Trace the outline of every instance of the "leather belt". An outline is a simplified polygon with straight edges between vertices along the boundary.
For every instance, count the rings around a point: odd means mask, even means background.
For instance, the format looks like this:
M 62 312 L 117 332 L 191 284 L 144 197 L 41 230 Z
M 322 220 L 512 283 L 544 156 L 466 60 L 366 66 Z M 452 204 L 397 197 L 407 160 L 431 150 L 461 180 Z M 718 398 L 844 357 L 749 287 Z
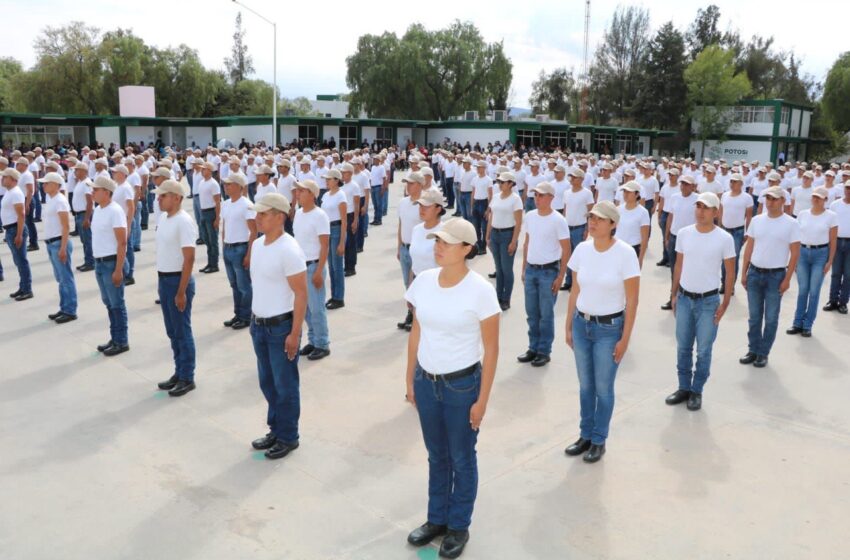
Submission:
M 215 207 L 211 207 L 213 208 L 205 208 L 207 209 L 202 208 L 201 211 L 204 212 L 213 212 L 215 211 Z
M 315 260 L 306 261 L 306 266 L 310 266 L 310 265 L 318 263 L 320 261 L 317 259 L 313 259 Z
M 494 227 L 493 226 L 492 231 L 503 232 L 513 231 L 516 228 L 514 227 L 498 228 Z
M 756 271 L 762 273 L 771 273 L 781 271 L 785 271 L 787 267 L 773 268 L 763 268 L 750 264 L 751 268 L 752 268 Z
M 587 224 L 585 223 L 586 224 L 582 224 L 574 226 L 568 226 L 569 230 L 574 230 L 574 229 L 586 227 Z
M 158 271 L 158 276 L 159 278 L 168 277 L 177 277 L 182 275 L 182 271 L 166 272 Z
M 279 325 L 284 322 L 292 320 L 293 316 L 292 311 L 275 316 L 266 318 L 257 317 L 256 315 L 252 315 L 252 321 L 258 326 L 275 326 Z
M 58 241 L 62 240 L 62 236 L 57 236 L 45 240 L 45 243 L 48 244 Z
M 735 232 L 741 230 L 742 230 L 746 227 L 744 226 L 738 226 L 740 227 L 728 228 L 722 228 L 726 231 L 732 233 L 730 232 Z
M 549 263 L 543 264 L 528 264 L 529 267 L 535 269 L 559 269 L 560 265 L 560 261 L 554 261 Z
M 829 246 L 829 242 L 825 244 L 813 245 L 807 245 L 803 244 L 802 247 L 805 248 L 812 249 L 816 249 L 825 248 Z
M 228 248 L 232 247 L 247 246 L 248 242 L 237 242 L 235 243 L 224 243 L 224 247 Z
M 337 225 L 341 225 L 341 220 L 333 220 L 335 221 L 330 221 L 330 225 L 332 226 Z
M 480 361 L 466 368 L 445 374 L 433 374 L 422 369 L 423 375 L 426 378 L 432 381 L 436 381 L 440 380 L 449 381 L 465 377 L 474 373 L 480 365 Z
M 613 320 L 620 317 L 624 315 L 624 310 L 617 313 L 601 316 L 594 316 L 578 311 L 576 313 L 585 320 L 589 322 L 594 322 L 598 324 L 613 324 Z
M 403 243 L 402 241 L 401 245 L 405 248 L 409 250 L 411 245 L 410 243 Z
M 679 287 L 679 293 L 691 299 L 701 299 L 709 297 L 714 295 L 719 294 L 719 289 L 712 290 L 704 293 L 696 293 L 690 292 Z
M 112 262 L 117 260 L 117 255 L 109 255 L 111 256 L 100 257 L 96 257 L 94 258 L 95 262 Z

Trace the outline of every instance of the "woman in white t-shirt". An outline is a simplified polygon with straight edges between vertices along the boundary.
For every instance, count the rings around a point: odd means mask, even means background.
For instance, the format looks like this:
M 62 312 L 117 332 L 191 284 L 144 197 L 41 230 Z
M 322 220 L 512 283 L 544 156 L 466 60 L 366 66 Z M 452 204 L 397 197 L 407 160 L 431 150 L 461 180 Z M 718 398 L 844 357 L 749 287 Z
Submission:
M 328 216 L 330 223 L 329 258 L 328 264 L 331 287 L 331 296 L 326 305 L 326 309 L 336 309 L 344 306 L 345 283 L 344 276 L 344 259 L 347 229 L 347 218 L 348 198 L 340 188 L 341 178 L 340 170 L 332 169 L 326 172 L 324 176 L 328 190 L 321 198 L 321 208 Z
M 620 218 L 616 230 L 615 237 L 633 247 L 638 258 L 641 269 L 648 243 L 651 220 L 649 213 L 643 205 L 639 203 L 641 186 L 636 182 L 631 180 L 620 188 L 624 202 L 619 208 Z
M 409 250 L 411 261 L 411 280 L 423 272 L 437 267 L 434 251 L 435 242 L 431 234 L 439 230 L 441 226 L 441 218 L 445 213 L 445 203 L 441 194 L 430 191 L 423 191 L 415 203 L 419 209 L 420 222 L 414 226 L 411 232 L 411 240 Z
M 59 289 L 60 303 L 59 311 L 48 316 L 52 320 L 59 324 L 77 319 L 77 291 L 72 266 L 72 253 L 73 245 L 69 236 L 71 217 L 71 208 L 64 194 L 59 191 L 63 179 L 58 173 L 50 172 L 37 181 L 42 184 L 46 197 L 43 214 L 45 223 L 44 236 L 48 254 Z
M 640 267 L 634 249 L 614 236 L 619 220 L 619 211 L 610 201 L 595 204 L 589 215 L 589 239 L 579 244 L 568 263 L 573 275 L 573 287 L 569 298 L 566 322 L 566 342 L 574 351 L 580 387 L 580 438 L 564 450 L 569 457 L 584 454 L 583 461 L 590 463 L 598 461 L 605 452 L 605 446 L 614 405 L 614 383 L 618 366 L 627 350 L 635 319 L 638 302 Z
M 785 331 L 789 335 L 800 334 L 804 337 L 810 337 L 813 324 L 817 314 L 819 298 L 823 280 L 831 269 L 837 246 L 838 222 L 836 213 L 824 207 L 829 194 L 825 187 L 816 187 L 811 194 L 811 208 L 801 211 L 796 218 L 800 228 L 801 248 L 796 270 L 798 285 L 798 296 L 793 326 Z
M 469 269 L 466 261 L 477 253 L 475 228 L 468 222 L 460 218 L 447 220 L 440 231 L 428 235 L 436 241 L 434 252 L 439 267 L 425 271 L 417 276 L 407 291 L 406 298 L 414 308 L 414 321 L 409 340 L 406 376 L 407 400 L 416 407 L 429 460 L 429 493 L 427 521 L 408 535 L 408 543 L 421 547 L 443 534 L 440 556 L 454 558 L 461 554 L 469 536 L 468 532 L 477 492 L 478 470 L 475 446 L 490 395 L 497 366 L 500 310 L 494 288 L 486 279 Z
M 499 192 L 493 195 L 489 203 L 490 217 L 487 224 L 486 244 L 490 246 L 496 267 L 496 288 L 499 304 L 503 311 L 510 308 L 510 301 L 514 283 L 514 275 L 513 270 L 518 240 L 522 226 L 523 208 L 523 202 L 519 195 L 514 191 L 515 177 L 511 172 L 502 172 L 498 178 Z
M 422 222 L 421 209 L 417 204 L 422 192 L 422 184 L 416 181 L 407 181 L 407 187 L 408 195 L 399 201 L 397 212 L 399 223 L 397 231 L 397 258 L 400 264 L 405 290 L 408 288 L 413 278 L 411 257 L 410 252 L 413 228 Z M 408 310 L 404 321 L 397 323 L 397 327 L 402 330 L 410 330 L 413 319 L 412 311 L 408 303 Z

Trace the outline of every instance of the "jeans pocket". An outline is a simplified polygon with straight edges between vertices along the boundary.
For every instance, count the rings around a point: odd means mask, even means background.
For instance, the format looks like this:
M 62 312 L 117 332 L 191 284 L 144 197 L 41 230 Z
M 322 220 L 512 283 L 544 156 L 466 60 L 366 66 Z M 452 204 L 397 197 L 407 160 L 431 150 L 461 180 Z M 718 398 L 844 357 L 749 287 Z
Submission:
M 474 373 L 460 378 L 451 380 L 443 379 L 443 383 L 448 390 L 457 393 L 470 393 L 477 390 L 480 385 L 480 369 Z

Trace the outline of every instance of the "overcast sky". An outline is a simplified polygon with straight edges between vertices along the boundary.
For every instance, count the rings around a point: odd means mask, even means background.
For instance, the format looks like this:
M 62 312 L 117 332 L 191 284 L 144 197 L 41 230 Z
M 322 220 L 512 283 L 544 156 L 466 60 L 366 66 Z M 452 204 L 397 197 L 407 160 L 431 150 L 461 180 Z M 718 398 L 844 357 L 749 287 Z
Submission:
M 387 30 L 401 35 L 411 23 L 418 21 L 430 29 L 442 28 L 455 19 L 474 21 L 487 41 L 504 41 L 506 53 L 513 63 L 513 106 L 527 107 L 532 83 L 541 69 L 549 71 L 560 66 L 582 68 L 584 0 L 546 0 L 538 2 L 434 0 L 420 5 L 405 2 L 381 3 L 379 11 L 371 10 L 371 4 L 332 1 L 319 4 L 292 2 L 277 3 L 245 0 L 246 4 L 278 24 L 278 82 L 284 96 L 289 97 L 346 92 L 344 59 L 354 51 L 358 36 L 368 33 L 379 34 Z M 29 68 L 36 60 L 31 44 L 44 25 L 59 26 L 77 20 L 104 30 L 129 27 L 148 44 L 162 47 L 184 43 L 197 50 L 206 67 L 223 68 L 223 61 L 230 53 L 235 16 L 241 7 L 229 0 L 151 4 L 104 0 L 94 3 L 73 3 L 50 0 L 0 0 L 0 9 L 9 17 L 0 40 L 0 56 L 13 56 Z M 721 29 L 737 28 L 745 40 L 756 34 L 775 37 L 776 47 L 793 52 L 803 61 L 803 69 L 821 82 L 846 43 L 841 25 L 845 18 L 835 10 L 840 3 L 817 0 L 795 5 L 805 9 L 797 13 L 783 8 L 784 4 L 767 4 L 753 0 L 716 1 L 721 11 Z M 242 8 L 247 45 L 254 62 L 257 78 L 272 81 L 272 27 Z M 682 30 L 692 21 L 698 9 L 708 4 L 691 0 L 655 0 L 648 4 L 653 31 L 670 19 Z M 591 55 L 618 4 L 618 0 L 592 0 L 590 44 Z

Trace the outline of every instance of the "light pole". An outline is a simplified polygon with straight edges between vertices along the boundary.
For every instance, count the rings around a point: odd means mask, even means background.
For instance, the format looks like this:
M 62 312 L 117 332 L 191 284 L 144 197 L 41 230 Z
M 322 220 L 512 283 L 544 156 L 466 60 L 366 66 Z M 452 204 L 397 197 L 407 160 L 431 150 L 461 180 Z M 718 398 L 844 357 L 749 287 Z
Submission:
M 277 146 L 277 136 L 278 132 L 277 125 L 277 93 L 276 70 L 276 23 L 268 19 L 238 0 L 231 0 L 236 4 L 246 9 L 264 21 L 272 25 L 273 29 L 273 109 L 272 113 L 273 119 L 273 141 L 272 150 Z

